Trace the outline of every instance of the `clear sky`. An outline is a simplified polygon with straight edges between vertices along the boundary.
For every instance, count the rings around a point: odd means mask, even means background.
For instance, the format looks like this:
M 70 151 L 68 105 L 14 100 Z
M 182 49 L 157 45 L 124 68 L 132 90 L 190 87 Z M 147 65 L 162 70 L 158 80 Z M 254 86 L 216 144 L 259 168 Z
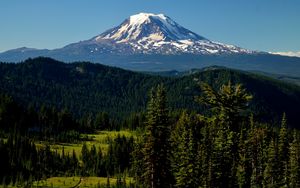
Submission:
M 0 52 L 15 48 L 21 47 L 46 48 L 50 49 L 59 48 L 71 43 L 89 39 L 120 23 L 129 16 L 141 12 L 164 13 L 183 26 L 211 40 L 235 45 L 253 50 L 272 51 L 300 51 L 300 0 L 187 0 L 0 0 Z

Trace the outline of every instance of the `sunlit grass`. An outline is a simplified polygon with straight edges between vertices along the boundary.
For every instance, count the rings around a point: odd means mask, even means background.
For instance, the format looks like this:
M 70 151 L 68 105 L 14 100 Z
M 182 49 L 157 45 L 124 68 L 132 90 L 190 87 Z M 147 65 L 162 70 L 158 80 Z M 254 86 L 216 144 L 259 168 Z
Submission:
M 79 183 L 79 187 L 94 187 L 107 185 L 107 177 L 60 177 L 52 177 L 45 180 L 39 181 L 37 181 L 33 183 L 33 187 L 50 187 L 57 188 L 55 187 L 68 188 L 73 187 Z M 117 178 L 113 177 L 108 179 L 110 180 L 109 181 L 110 185 L 115 185 L 117 181 Z M 129 185 L 131 183 L 133 183 L 133 178 L 126 177 L 128 178 L 124 179 L 126 180 L 126 184 Z
M 94 144 L 96 148 L 96 149 L 101 148 L 102 153 L 105 154 L 107 153 L 109 144 L 109 140 L 114 140 L 118 135 L 128 137 L 126 138 L 132 137 L 130 136 L 136 137 L 136 133 L 133 131 L 121 130 L 123 131 L 99 131 L 95 134 L 83 134 L 82 137 L 88 139 L 88 141 L 84 141 L 77 143 L 57 143 L 53 144 L 45 142 L 37 142 L 35 143 L 38 149 L 39 148 L 43 147 L 47 144 L 49 144 L 52 151 L 57 152 L 62 155 L 63 148 L 66 156 L 69 152 L 69 155 L 72 155 L 73 149 L 75 152 L 77 157 L 81 157 L 81 149 L 84 143 L 86 143 L 88 148 L 90 149 Z

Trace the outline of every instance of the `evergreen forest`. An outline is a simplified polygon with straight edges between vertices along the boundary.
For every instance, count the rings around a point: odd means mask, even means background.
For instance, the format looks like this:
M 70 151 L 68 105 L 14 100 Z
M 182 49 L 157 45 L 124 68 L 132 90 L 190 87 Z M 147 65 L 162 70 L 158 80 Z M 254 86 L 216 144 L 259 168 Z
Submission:
M 165 75 L 134 72 L 87 62 L 64 63 L 52 59 L 40 57 L 16 64 L 0 62 L 0 186 L 5 187 L 138 187 L 152 188 L 187 187 L 193 188 L 202 187 L 300 187 L 300 121 L 298 116 L 300 112 L 300 87 L 256 74 L 219 67 L 211 67 L 174 77 Z

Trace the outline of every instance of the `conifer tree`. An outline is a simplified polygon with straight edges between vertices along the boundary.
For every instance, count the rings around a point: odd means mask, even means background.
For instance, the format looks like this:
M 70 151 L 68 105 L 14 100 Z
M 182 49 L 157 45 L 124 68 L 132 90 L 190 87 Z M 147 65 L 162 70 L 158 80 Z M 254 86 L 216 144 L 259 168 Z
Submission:
M 83 175 L 87 175 L 89 172 L 88 164 L 89 162 L 89 149 L 87 147 L 86 143 L 84 143 L 81 150 L 81 156 L 83 164 L 83 170 L 82 168 L 83 172 L 82 176 Z
M 286 116 L 284 112 L 282 119 L 280 131 L 279 136 L 278 148 L 279 162 L 279 174 L 280 186 L 288 186 L 289 178 L 288 168 L 289 150 L 289 143 L 287 129 L 287 127 Z
M 173 147 L 178 149 L 173 154 L 174 158 L 172 166 L 176 169 L 175 170 L 176 187 L 198 187 L 200 184 L 199 176 L 200 178 L 200 159 L 198 151 L 198 145 L 196 136 L 195 123 L 192 121 L 190 116 L 185 112 L 183 112 L 179 120 L 175 129 L 177 132 L 173 134 L 175 138 L 173 138 L 174 144 L 173 142 Z
M 73 174 L 76 175 L 76 171 L 78 167 L 78 161 L 75 150 L 73 148 L 72 155 L 72 166 L 71 164 L 72 168 Z
M 238 137 L 244 117 L 243 113 L 245 112 L 249 102 L 252 98 L 240 84 L 235 85 L 231 85 L 231 81 L 227 85 L 223 85 L 217 92 L 212 87 L 207 84 L 203 83 L 200 85 L 204 95 L 196 99 L 200 102 L 207 105 L 211 107 L 211 111 L 213 112 L 213 116 L 211 117 L 211 121 L 216 126 L 214 131 L 216 132 L 215 139 L 213 144 L 214 148 L 213 153 L 213 166 L 212 168 L 214 172 L 213 177 L 216 180 L 211 180 L 215 184 L 211 186 L 219 186 L 224 183 L 230 186 L 237 186 L 237 169 L 239 156 L 238 151 L 238 139 L 232 139 Z M 229 169 L 224 173 L 220 173 L 224 168 Z
M 238 150 L 239 158 L 237 168 L 237 179 L 239 187 L 250 187 L 251 177 L 251 172 L 249 172 L 251 168 L 250 162 L 250 158 L 248 149 L 249 147 L 247 142 L 246 141 L 245 129 L 240 133 L 239 144 L 239 152 Z
M 251 187 L 262 187 L 264 172 L 263 172 L 265 164 L 265 159 L 267 156 L 267 145 L 265 144 L 266 134 L 266 130 L 258 127 L 257 126 L 256 122 L 254 122 L 253 117 L 251 114 L 250 119 L 250 129 L 248 132 L 248 139 L 245 141 L 249 144 L 247 144 L 247 152 L 250 158 L 251 162 L 251 178 L 250 176 L 251 182 Z
M 290 187 L 300 187 L 300 144 L 298 136 L 296 132 L 297 131 L 294 131 L 292 144 L 291 142 L 290 145 L 289 149 L 290 153 L 289 164 L 290 168 Z
M 250 94 L 248 94 L 241 84 L 232 85 L 230 81 L 227 85 L 223 85 L 219 90 L 220 91 L 215 91 L 212 87 L 207 84 L 203 83 L 200 85 L 203 92 L 204 92 L 204 96 L 196 98 L 198 101 L 211 107 L 215 115 L 220 119 L 222 124 L 228 124 L 232 131 L 238 132 L 239 127 L 238 125 L 240 122 L 243 113 L 252 97 Z
M 279 179 L 279 171 L 278 150 L 278 146 L 275 139 L 273 138 L 272 138 L 268 148 L 268 152 L 267 157 L 266 167 L 264 173 L 264 186 L 267 187 L 279 187 L 278 183 Z
M 154 92 L 153 88 L 150 95 L 150 99 L 147 110 L 146 130 L 145 139 L 145 143 L 143 151 L 144 157 L 144 163 L 145 167 L 143 175 L 145 186 L 153 188 L 168 187 L 170 186 L 171 179 L 170 166 L 169 156 L 170 148 L 169 138 L 170 134 L 167 104 L 166 97 L 166 92 L 162 84 L 158 86 Z
M 232 155 L 233 139 L 233 132 L 231 131 L 230 130 L 228 126 L 220 126 L 217 130 L 216 136 L 213 143 L 213 155 L 212 159 L 213 165 L 212 167 L 213 177 L 212 183 L 213 181 L 213 187 L 232 187 L 234 186 L 230 184 L 234 181 L 231 180 L 236 177 L 232 177 L 232 173 L 231 173 L 233 165 Z
M 213 174 L 213 164 L 212 160 L 213 154 L 213 144 L 214 140 L 213 133 L 214 133 L 213 128 L 211 125 L 212 124 L 208 124 L 204 126 L 202 130 L 203 140 L 201 145 L 199 149 L 199 155 L 201 158 L 201 165 L 202 169 L 201 172 L 201 176 L 200 180 L 202 185 L 205 187 L 210 187 L 212 186 Z

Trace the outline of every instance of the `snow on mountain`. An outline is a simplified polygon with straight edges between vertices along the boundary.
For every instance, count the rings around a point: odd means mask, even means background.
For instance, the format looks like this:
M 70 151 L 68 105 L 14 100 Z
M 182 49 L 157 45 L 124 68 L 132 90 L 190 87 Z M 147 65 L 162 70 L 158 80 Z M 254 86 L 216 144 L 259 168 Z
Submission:
M 96 36 L 96 40 L 107 39 L 112 39 L 118 42 L 124 42 L 141 40 L 146 41 L 144 40 L 150 39 L 154 41 L 167 40 L 178 40 L 195 39 L 193 40 L 205 39 L 196 34 L 182 27 L 168 17 L 162 14 L 157 14 L 157 15 L 149 13 L 141 13 L 136 15 L 130 16 L 130 18 L 124 21 L 121 25 L 117 27 L 112 31 L 108 33 L 104 33 L 97 37 Z
M 296 52 L 290 51 L 286 52 L 269 52 L 272 54 L 286 56 L 296 57 L 300 57 L 300 51 Z
M 0 62 L 19 62 L 27 59 L 41 56 L 45 57 L 49 57 L 66 62 L 81 61 L 88 61 L 132 70 L 145 71 L 164 71 L 175 70 L 182 71 L 214 65 L 246 70 L 266 71 L 273 74 L 278 74 L 294 76 L 299 76 L 299 72 L 300 58 L 275 55 L 271 53 L 252 51 L 235 46 L 212 41 L 189 30 L 181 26 L 166 15 L 161 14 L 141 13 L 129 17 L 118 26 L 107 31 L 88 40 L 73 43 L 63 47 L 52 50 L 43 49 L 21 48 L 15 49 L 0 53 Z M 296 55 L 293 53 L 280 54 L 285 55 Z
M 234 53 L 254 53 L 252 51 L 233 46 L 211 41 L 181 26 L 170 18 L 162 14 L 141 13 L 131 16 L 118 26 L 103 33 L 85 42 L 81 43 L 81 45 L 88 44 L 94 46 L 88 50 L 92 53 L 100 53 L 104 50 L 99 50 L 99 46 L 113 53 L 125 53 L 134 54 L 138 53 L 151 54 L 180 54 L 184 53 L 193 54 L 211 54 Z
M 214 42 L 187 29 L 183 27 L 164 14 L 140 13 L 131 16 L 124 21 L 118 26 L 107 31 L 88 40 L 70 44 L 64 47 L 52 50 L 43 49 L 21 48 L 7 51 L 0 54 L 0 60 L 5 61 L 19 61 L 31 57 L 45 56 L 65 60 L 81 60 L 87 59 L 91 61 L 103 62 L 103 57 L 107 57 L 112 58 L 114 54 L 118 56 L 145 55 L 179 55 L 183 54 L 202 55 L 213 55 L 226 54 L 247 54 L 258 53 L 232 45 L 223 44 L 218 42 Z

